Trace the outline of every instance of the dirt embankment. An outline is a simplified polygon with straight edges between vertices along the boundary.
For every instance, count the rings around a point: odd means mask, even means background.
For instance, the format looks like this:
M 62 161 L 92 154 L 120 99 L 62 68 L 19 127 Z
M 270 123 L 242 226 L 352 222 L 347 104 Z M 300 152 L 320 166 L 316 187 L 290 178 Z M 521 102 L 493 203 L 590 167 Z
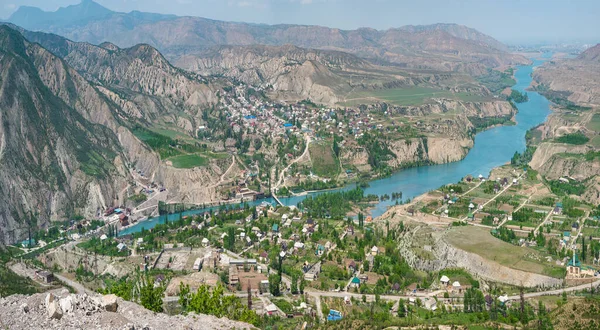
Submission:
M 456 248 L 447 241 L 445 237 L 446 231 L 432 231 L 429 226 L 418 225 L 403 234 L 399 241 L 401 253 L 411 267 L 425 271 L 440 271 L 447 268 L 460 268 L 464 269 L 478 278 L 489 281 L 505 283 L 512 285 L 530 287 L 552 287 L 562 285 L 562 280 L 534 273 L 527 272 L 510 268 L 472 253 Z M 422 251 L 426 251 L 427 256 L 423 258 Z M 427 239 L 423 238 L 423 232 L 429 232 L 424 235 Z

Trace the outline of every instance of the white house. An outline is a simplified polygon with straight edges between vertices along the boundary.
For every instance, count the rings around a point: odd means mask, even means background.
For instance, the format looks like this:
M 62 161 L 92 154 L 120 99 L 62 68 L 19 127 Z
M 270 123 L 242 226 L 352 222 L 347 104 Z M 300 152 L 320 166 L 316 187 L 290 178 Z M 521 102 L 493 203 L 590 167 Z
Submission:
M 371 249 L 371 253 L 374 257 L 375 256 L 377 255 L 379 250 L 377 246 L 373 246 Z
M 445 275 L 443 275 L 440 280 L 440 281 L 442 284 L 447 286 L 449 283 L 450 279 Z

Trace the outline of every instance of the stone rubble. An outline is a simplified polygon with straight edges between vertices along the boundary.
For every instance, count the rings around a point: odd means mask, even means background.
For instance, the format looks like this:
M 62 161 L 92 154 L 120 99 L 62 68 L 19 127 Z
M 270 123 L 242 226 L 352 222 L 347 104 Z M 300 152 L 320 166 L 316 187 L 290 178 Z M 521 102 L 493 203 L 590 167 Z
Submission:
M 114 295 L 100 296 L 102 295 L 72 294 L 65 290 L 55 290 L 48 293 L 35 294 L 30 296 L 20 295 L 14 295 L 0 298 L 0 323 L 3 328 L 20 330 L 31 329 L 66 329 L 111 329 L 142 330 L 167 329 L 171 330 L 184 329 L 205 329 L 209 330 L 242 329 L 255 329 L 249 324 L 208 315 L 196 314 L 171 316 L 161 313 L 154 313 L 134 303 L 122 299 Z

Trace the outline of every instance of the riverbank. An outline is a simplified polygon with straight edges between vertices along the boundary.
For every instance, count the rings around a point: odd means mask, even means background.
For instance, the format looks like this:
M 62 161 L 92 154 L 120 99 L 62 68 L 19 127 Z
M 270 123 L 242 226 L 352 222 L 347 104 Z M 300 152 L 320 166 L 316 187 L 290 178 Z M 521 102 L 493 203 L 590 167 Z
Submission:
M 365 194 L 384 195 L 399 192 L 403 192 L 403 200 L 412 199 L 446 184 L 457 182 L 467 175 L 487 177 L 493 169 L 504 164 L 511 159 L 515 152 L 523 152 L 526 148 L 525 135 L 528 130 L 544 122 L 551 111 L 549 101 L 537 92 L 528 92 L 530 99 L 526 102 L 517 104 L 518 111 L 515 117 L 516 124 L 511 126 L 502 126 L 491 128 L 476 135 L 473 146 L 464 159 L 456 162 L 409 168 L 395 173 L 390 176 L 369 181 L 369 186 L 365 188 Z M 515 73 L 516 84 L 512 88 L 524 93 L 533 80 L 531 76 L 534 67 L 542 64 L 545 60 L 535 60 L 532 65 L 518 67 Z M 135 227 L 130 228 L 127 233 L 151 228 L 157 223 L 179 219 L 179 213 L 155 218 L 139 224 Z M 281 204 L 289 206 L 296 205 L 307 197 L 324 193 L 324 190 L 299 196 L 280 197 Z M 375 204 L 370 214 L 374 218 L 380 216 L 386 212 L 389 207 L 395 205 L 395 201 L 385 200 Z M 218 209 L 218 206 L 204 209 L 181 212 L 181 216 L 192 215 Z M 276 203 L 272 197 L 257 201 L 251 201 L 244 203 L 250 206 L 255 206 L 263 202 Z M 357 184 L 350 184 L 338 189 L 328 191 L 337 191 L 353 189 Z M 241 207 L 245 204 L 236 204 Z

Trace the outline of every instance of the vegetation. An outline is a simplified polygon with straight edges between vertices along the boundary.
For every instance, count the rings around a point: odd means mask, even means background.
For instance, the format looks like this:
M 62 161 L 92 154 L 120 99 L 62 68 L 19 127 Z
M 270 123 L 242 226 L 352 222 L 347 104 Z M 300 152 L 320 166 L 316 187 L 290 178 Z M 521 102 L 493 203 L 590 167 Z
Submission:
M 109 282 L 109 285 L 104 289 L 100 289 L 99 292 L 103 294 L 114 294 L 126 300 L 133 301 L 154 312 L 163 312 L 163 298 L 166 280 L 160 280 L 147 273 L 143 274 L 136 272 L 135 276 L 130 276 L 119 279 L 121 280 Z
M 468 117 L 469 121 L 473 124 L 474 128 L 474 132 L 471 132 L 474 134 L 484 130 L 490 127 L 498 125 L 504 125 L 509 123 L 513 123 L 511 120 L 512 117 L 509 115 L 505 116 L 493 117 L 475 117 L 477 116 Z
M 502 72 L 496 70 L 488 69 L 487 74 L 477 77 L 477 80 L 489 89 L 493 94 L 499 94 L 503 90 L 508 87 L 512 86 L 516 84 L 516 82 L 513 78 L 513 69 L 511 68 Z
M 528 146 L 524 152 L 522 154 L 518 152 L 515 152 L 515 153 L 511 159 L 511 164 L 517 166 L 521 167 L 522 166 L 528 166 L 528 164 L 531 160 L 536 149 L 536 147 L 530 146 Z
M 257 314 L 246 306 L 244 306 L 239 298 L 233 295 L 224 295 L 224 289 L 221 285 L 217 285 L 211 292 L 209 286 L 205 285 L 201 285 L 195 293 L 190 292 L 190 286 L 180 283 L 179 298 L 179 302 L 184 312 L 193 312 L 203 314 L 213 315 L 219 318 L 226 317 L 230 319 L 249 323 L 259 327 L 259 318 Z
M 548 180 L 547 183 L 553 193 L 560 196 L 565 195 L 580 195 L 584 193 L 586 189 L 584 184 L 576 181 L 572 182 L 565 182 L 558 180 Z
M 364 196 L 364 191 L 360 188 L 356 188 L 352 190 L 338 192 L 326 193 L 314 196 L 308 196 L 305 200 L 301 202 L 299 206 L 307 211 L 309 217 L 326 218 L 343 219 L 350 210 L 351 210 L 353 203 L 357 203 L 363 200 Z
M 329 144 L 312 143 L 309 148 L 312 164 L 312 168 L 315 175 L 326 178 L 332 178 L 336 176 L 339 172 L 339 162 L 332 148 Z
M 371 167 L 375 170 L 381 172 L 389 171 L 387 161 L 393 158 L 395 158 L 395 154 L 390 150 L 386 142 L 380 139 L 377 136 L 366 133 L 358 141 L 359 145 L 364 147 L 368 154 L 368 162 Z
M 580 132 L 575 132 L 577 133 L 573 133 L 567 134 L 555 139 L 555 141 L 559 143 L 563 143 L 575 145 L 583 145 L 589 142 L 589 138 L 582 133 Z
M 517 90 L 513 89 L 511 89 L 511 93 L 508 99 L 515 102 L 516 103 L 523 103 L 528 101 L 529 99 L 527 93 L 522 93 Z
M 187 169 L 197 167 L 206 166 L 208 163 L 208 158 L 204 157 L 197 154 L 188 154 L 182 155 L 172 157 L 167 160 L 171 161 L 173 166 L 177 168 L 185 168 Z
M 136 203 L 141 203 L 147 200 L 147 196 L 145 194 L 141 193 L 140 194 L 136 194 L 129 197 L 128 199 Z

